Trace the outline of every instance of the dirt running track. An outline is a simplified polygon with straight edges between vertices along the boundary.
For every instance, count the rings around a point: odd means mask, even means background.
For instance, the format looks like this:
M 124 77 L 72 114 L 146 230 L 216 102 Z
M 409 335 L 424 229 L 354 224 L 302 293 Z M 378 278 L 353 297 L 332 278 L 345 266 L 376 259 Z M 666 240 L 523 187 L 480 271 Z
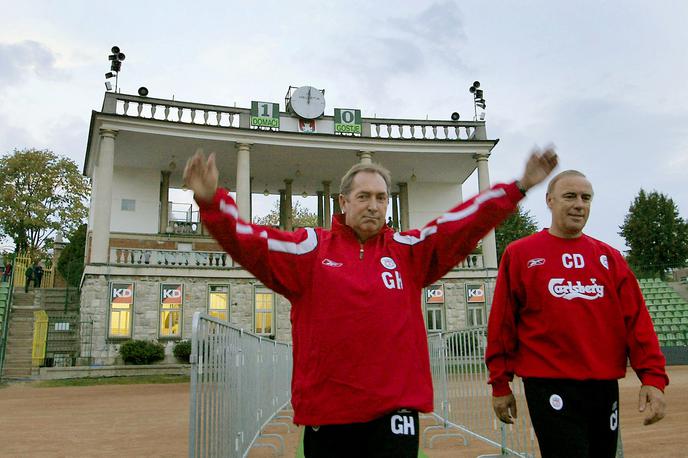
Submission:
M 70 457 L 74 456 L 131 457 L 182 457 L 187 455 L 189 384 L 131 385 L 119 385 L 84 387 L 36 388 L 22 383 L 0 389 L 0 457 Z M 642 417 L 637 411 L 638 381 L 633 373 L 621 382 L 621 429 L 626 457 L 688 457 L 688 366 L 669 367 L 671 384 L 666 393 L 669 410 L 666 418 L 658 424 L 647 427 L 642 426 Z M 424 450 L 429 458 L 474 457 L 483 453 L 496 453 L 495 449 L 483 446 L 473 439 L 468 447 L 438 441 L 436 448 Z M 291 434 L 286 434 L 287 450 L 284 457 L 294 457 L 301 428 L 291 427 Z M 255 458 L 273 456 L 271 449 L 258 447 L 248 455 Z M 283 427 L 274 432 L 284 432 Z

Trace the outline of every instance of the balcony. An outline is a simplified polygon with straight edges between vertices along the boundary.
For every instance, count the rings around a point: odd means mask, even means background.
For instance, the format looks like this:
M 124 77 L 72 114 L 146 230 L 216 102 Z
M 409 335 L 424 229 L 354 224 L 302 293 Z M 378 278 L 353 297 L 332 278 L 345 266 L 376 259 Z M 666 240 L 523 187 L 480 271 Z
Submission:
M 112 265 L 122 266 L 145 267 L 171 267 L 194 268 L 206 268 L 225 269 L 234 267 L 233 259 L 226 253 L 221 251 L 190 251 L 147 249 L 117 248 L 111 248 L 109 260 Z

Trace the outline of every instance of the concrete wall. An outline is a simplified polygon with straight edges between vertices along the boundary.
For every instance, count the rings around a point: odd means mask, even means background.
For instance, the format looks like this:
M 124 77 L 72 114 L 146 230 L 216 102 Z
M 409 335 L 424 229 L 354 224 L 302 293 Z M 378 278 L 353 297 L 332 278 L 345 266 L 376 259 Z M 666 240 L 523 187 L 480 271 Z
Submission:
M 409 206 L 411 210 L 409 216 L 411 229 L 421 228 L 434 219 L 440 216 L 458 204 L 462 200 L 461 188 L 461 184 L 447 183 L 408 182 Z
M 129 232 L 158 234 L 159 213 L 160 171 L 148 169 L 141 170 L 129 168 L 123 168 L 115 167 L 113 175 L 111 225 L 110 223 L 110 232 Z M 135 211 L 126 211 L 122 210 L 122 199 L 135 200 Z

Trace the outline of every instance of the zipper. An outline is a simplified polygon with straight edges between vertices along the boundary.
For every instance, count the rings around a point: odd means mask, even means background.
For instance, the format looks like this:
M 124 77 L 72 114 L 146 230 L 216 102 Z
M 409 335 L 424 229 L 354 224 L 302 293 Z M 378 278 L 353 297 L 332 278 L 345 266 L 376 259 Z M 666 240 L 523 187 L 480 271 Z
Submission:
M 361 260 L 363 259 L 364 253 L 364 248 L 362 243 L 360 243 L 359 258 Z

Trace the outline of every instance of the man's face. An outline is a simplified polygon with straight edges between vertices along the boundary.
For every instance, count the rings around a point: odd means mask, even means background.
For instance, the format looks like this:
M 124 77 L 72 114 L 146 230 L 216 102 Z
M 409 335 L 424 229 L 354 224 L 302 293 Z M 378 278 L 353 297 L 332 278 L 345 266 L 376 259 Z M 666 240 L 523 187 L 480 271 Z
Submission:
M 385 223 L 388 200 L 387 187 L 383 178 L 379 174 L 371 172 L 359 172 L 354 176 L 350 193 L 345 196 L 340 194 L 339 199 L 340 206 L 345 216 L 345 224 L 353 229 L 362 242 L 377 234 Z
M 592 184 L 585 178 L 580 176 L 573 175 L 560 178 L 555 184 L 551 192 L 547 196 L 547 204 L 552 213 L 552 220 L 550 231 L 553 235 L 566 238 L 574 238 L 581 235 L 589 216 L 590 208 L 593 195 Z

